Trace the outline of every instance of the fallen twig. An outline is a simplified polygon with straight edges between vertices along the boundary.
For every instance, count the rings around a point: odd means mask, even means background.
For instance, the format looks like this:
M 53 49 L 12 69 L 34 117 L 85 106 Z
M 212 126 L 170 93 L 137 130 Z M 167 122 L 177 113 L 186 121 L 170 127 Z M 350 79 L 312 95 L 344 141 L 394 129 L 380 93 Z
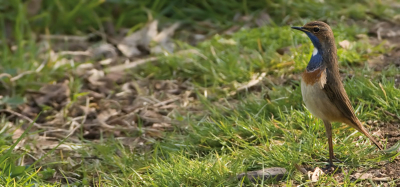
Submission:
M 1 73 L 0 76 L 0 78 L 7 77 L 9 77 L 11 80 L 12 76 L 10 74 L 6 73 Z
M 400 119 L 400 117 L 392 113 L 390 113 L 390 112 L 383 109 L 382 109 L 384 113 L 388 115 L 398 119 L 399 121 Z
M 5 112 L 9 113 L 13 115 L 15 115 L 25 120 L 26 120 L 34 125 L 34 126 L 42 129 L 48 128 L 50 127 L 45 127 L 33 121 L 33 120 L 26 116 L 17 112 L 10 110 L 6 109 L 2 109 L 1 108 L 0 113 L 4 113 Z
M 298 165 L 299 164 L 294 164 L 294 165 L 296 169 L 304 174 L 308 174 L 307 170 L 303 167 Z
M 154 103 L 154 107 L 158 107 L 163 106 L 167 104 L 171 103 L 180 99 L 181 98 L 176 97 L 178 98 L 174 98 L 159 102 L 155 104 Z
M 137 66 L 144 64 L 148 62 L 150 62 L 158 60 L 158 58 L 156 57 L 148 57 L 150 58 L 142 59 L 128 63 L 123 64 L 111 67 L 105 69 L 106 72 L 119 72 L 124 70 L 127 69 L 135 68 Z
M 232 96 L 236 94 L 236 93 L 244 90 L 248 90 L 250 88 L 255 86 L 261 82 L 264 76 L 265 78 L 266 74 L 264 71 L 263 73 L 255 75 L 253 75 L 251 80 L 246 83 L 245 83 L 240 86 L 234 91 L 230 92 L 230 94 L 228 95 Z
M 86 36 L 78 36 L 62 35 L 40 35 L 40 38 L 46 40 L 54 40 L 71 41 L 86 41 L 88 37 Z
M 90 56 L 93 54 L 89 51 L 62 51 L 57 54 L 61 55 L 65 55 L 80 56 Z
M 151 62 L 155 61 L 159 59 L 158 57 L 150 57 L 148 58 L 142 59 L 127 63 L 110 67 L 105 69 L 105 72 L 118 72 L 122 71 L 126 69 L 131 69 L 143 64 L 148 63 L 146 62 Z M 200 53 L 196 50 L 191 49 L 189 50 L 184 50 L 176 52 L 175 54 L 181 55 L 182 54 L 186 54 L 190 53 L 198 55 L 203 58 L 208 59 L 204 55 Z
M 36 72 L 34 71 L 27 71 L 23 72 L 19 74 L 18 75 L 11 78 L 10 77 L 10 81 L 14 82 L 19 79 L 26 75 L 28 75 Z

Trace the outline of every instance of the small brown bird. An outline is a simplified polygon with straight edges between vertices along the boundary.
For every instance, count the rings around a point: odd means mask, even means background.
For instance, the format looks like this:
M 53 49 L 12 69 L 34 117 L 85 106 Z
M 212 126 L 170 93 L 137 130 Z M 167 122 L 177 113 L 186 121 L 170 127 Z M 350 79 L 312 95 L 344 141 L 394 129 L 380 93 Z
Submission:
M 312 56 L 305 70 L 302 75 L 301 89 L 303 100 L 308 110 L 315 116 L 323 120 L 328 138 L 329 150 L 329 168 L 334 166 L 332 161 L 334 157 L 332 138 L 332 129 L 331 122 L 340 122 L 345 123 L 359 131 L 369 138 L 381 151 L 382 149 L 381 144 L 374 139 L 366 130 L 356 116 L 346 92 L 341 81 L 339 72 L 336 47 L 333 33 L 329 25 L 320 21 L 314 21 L 306 24 L 302 27 L 291 27 L 294 29 L 300 30 L 307 34 L 314 46 Z

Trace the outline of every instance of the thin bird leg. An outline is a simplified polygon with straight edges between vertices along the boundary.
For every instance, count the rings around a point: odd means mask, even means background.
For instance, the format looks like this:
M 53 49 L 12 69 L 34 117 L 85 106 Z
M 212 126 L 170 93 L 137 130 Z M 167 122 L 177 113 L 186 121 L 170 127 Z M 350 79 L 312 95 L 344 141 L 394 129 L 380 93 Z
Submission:
M 329 163 L 328 167 L 334 167 L 333 161 L 331 161 L 335 158 L 334 155 L 333 149 L 332 134 L 332 126 L 330 122 L 325 120 L 323 121 L 325 126 L 327 138 L 328 138 L 329 152 Z

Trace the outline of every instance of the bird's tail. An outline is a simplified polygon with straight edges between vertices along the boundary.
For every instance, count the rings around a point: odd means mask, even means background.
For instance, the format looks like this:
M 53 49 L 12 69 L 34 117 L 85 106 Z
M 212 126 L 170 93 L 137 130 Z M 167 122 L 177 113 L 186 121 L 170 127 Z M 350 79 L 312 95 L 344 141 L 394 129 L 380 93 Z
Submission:
M 373 138 L 367 131 L 363 126 L 359 120 L 357 120 L 357 127 L 356 129 L 361 132 L 366 136 L 381 150 L 383 150 L 383 149 L 382 145 Z

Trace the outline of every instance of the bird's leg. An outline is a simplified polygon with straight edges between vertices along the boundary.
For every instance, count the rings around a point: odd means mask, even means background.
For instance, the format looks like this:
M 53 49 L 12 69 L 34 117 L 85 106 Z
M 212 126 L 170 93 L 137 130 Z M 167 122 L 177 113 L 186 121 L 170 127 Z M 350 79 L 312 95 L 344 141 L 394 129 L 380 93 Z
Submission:
M 329 163 L 328 168 L 332 167 L 333 169 L 334 165 L 332 160 L 335 158 L 336 159 L 334 156 L 333 148 L 332 135 L 332 127 L 331 122 L 323 120 L 326 131 L 326 134 L 328 139 L 329 151 Z

